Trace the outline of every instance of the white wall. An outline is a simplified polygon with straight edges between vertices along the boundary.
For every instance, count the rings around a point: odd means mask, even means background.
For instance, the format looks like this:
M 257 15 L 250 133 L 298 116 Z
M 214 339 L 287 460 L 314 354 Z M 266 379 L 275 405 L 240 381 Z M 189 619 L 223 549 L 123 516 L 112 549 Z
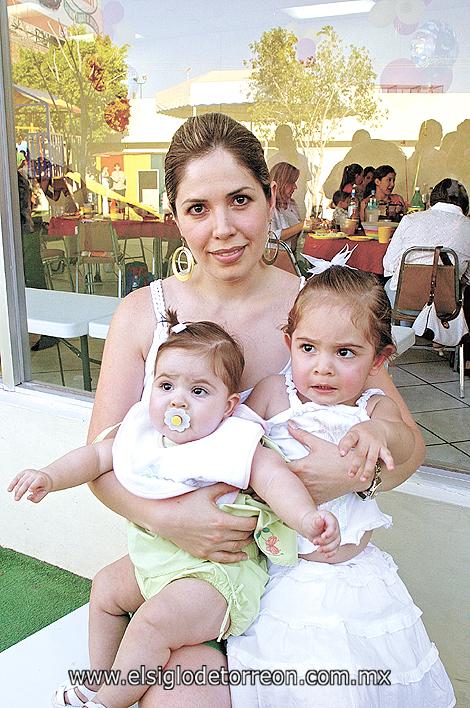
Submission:
M 46 464 L 74 447 L 84 444 L 91 411 L 91 402 L 60 397 L 56 395 L 28 391 L 12 393 L 0 390 L 0 544 L 88 577 L 92 577 L 99 568 L 126 553 L 125 521 L 101 505 L 86 486 L 51 494 L 37 505 L 24 499 L 17 503 L 5 491 L 9 481 L 18 472 L 27 467 L 37 467 Z
M 440 655 L 453 684 L 457 699 L 458 708 L 467 708 L 470 704 L 470 590 L 470 475 L 427 471 L 417 473 L 397 491 L 389 492 L 379 496 L 380 509 L 393 516 L 393 528 L 387 531 L 379 530 L 374 535 L 374 543 L 391 554 L 398 566 L 400 575 L 417 605 L 424 612 L 422 617 L 428 633 L 439 649 Z

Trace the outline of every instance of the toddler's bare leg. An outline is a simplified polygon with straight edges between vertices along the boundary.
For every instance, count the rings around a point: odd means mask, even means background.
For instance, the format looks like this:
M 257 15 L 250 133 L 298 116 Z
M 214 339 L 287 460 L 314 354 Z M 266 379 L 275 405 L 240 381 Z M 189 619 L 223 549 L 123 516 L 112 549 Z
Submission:
M 129 670 L 138 669 L 143 665 L 147 668 L 165 667 L 168 662 L 172 651 L 186 645 L 197 645 L 218 636 L 227 607 L 226 599 L 214 588 L 204 581 L 190 578 L 174 581 L 154 597 L 146 601 L 138 610 L 129 624 L 116 656 L 113 668 L 121 671 L 121 680 L 126 680 Z M 94 700 L 112 708 L 126 708 L 141 698 L 149 686 L 119 685 L 121 686 L 101 686 Z

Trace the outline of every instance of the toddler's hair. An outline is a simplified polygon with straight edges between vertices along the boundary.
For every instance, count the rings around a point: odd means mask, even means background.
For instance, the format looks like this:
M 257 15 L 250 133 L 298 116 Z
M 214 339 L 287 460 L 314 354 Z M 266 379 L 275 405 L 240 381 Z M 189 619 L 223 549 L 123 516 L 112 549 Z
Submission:
M 364 331 L 365 338 L 375 347 L 377 355 L 388 345 L 394 346 L 391 331 L 391 313 L 390 304 L 383 287 L 373 274 L 343 266 L 334 265 L 321 273 L 312 276 L 298 295 L 288 316 L 288 323 L 282 330 L 291 337 L 306 310 L 326 301 L 334 305 L 335 299 L 344 300 L 344 305 L 351 308 L 351 316 L 353 324 Z
M 335 206 L 338 206 L 339 202 L 344 200 L 350 198 L 351 195 L 347 192 L 345 192 L 341 190 L 338 190 L 333 193 L 332 201 Z
M 166 319 L 169 329 L 168 339 L 160 345 L 157 354 L 156 365 L 161 354 L 172 349 L 180 349 L 206 357 L 211 361 L 214 373 L 223 381 L 230 394 L 239 392 L 241 379 L 245 362 L 241 346 L 220 326 L 212 322 L 207 321 L 191 322 L 184 323 L 184 330 L 174 333 L 171 328 L 179 324 L 176 311 L 168 309 L 166 313 Z

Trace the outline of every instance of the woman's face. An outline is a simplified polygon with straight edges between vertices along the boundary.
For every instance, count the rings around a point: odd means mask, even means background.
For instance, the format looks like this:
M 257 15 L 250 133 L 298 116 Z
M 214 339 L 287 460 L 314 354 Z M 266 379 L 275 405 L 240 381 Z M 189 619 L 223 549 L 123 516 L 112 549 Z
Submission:
M 178 188 L 176 199 L 176 221 L 181 233 L 201 269 L 208 274 L 218 278 L 236 280 L 248 276 L 254 266 L 260 262 L 267 237 L 269 220 L 275 199 L 275 189 L 271 199 L 267 200 L 260 184 L 247 169 L 240 165 L 228 151 L 218 148 L 207 155 L 189 162 Z
M 285 184 L 284 189 L 284 196 L 286 200 L 290 200 L 291 199 L 293 194 L 297 187 L 297 186 L 296 182 L 289 182 Z
M 393 191 L 395 183 L 395 178 L 396 176 L 394 172 L 390 172 L 385 176 L 381 179 L 375 179 L 375 183 L 377 188 L 376 191 L 380 196 L 390 196 Z
M 369 171 L 370 172 L 365 173 L 363 177 L 362 184 L 363 189 L 365 189 L 368 184 L 373 180 L 373 172 Z
M 359 186 L 363 185 L 363 173 L 362 171 L 358 173 L 357 172 L 355 176 L 354 183 Z

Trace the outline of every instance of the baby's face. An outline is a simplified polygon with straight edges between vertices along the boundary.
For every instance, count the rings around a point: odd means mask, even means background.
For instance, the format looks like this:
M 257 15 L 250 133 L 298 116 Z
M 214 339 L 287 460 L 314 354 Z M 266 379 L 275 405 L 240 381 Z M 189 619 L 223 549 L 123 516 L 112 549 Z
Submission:
M 216 375 L 212 367 L 212 362 L 206 357 L 180 349 L 171 349 L 158 356 L 154 381 L 149 406 L 150 419 L 155 428 L 166 437 L 177 443 L 185 443 L 205 437 L 214 431 L 226 416 L 230 415 L 238 401 L 238 394 L 230 395 L 226 386 Z

